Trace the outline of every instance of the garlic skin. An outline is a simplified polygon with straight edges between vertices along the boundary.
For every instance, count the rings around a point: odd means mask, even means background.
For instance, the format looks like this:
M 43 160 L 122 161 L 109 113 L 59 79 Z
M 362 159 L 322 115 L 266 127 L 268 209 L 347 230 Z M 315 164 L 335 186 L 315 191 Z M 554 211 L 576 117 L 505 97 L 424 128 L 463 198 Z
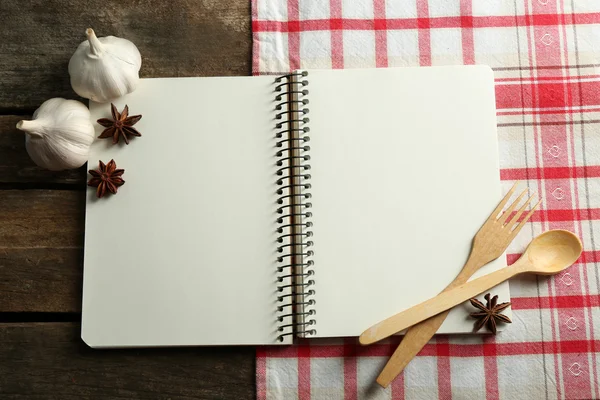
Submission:
M 54 98 L 44 102 L 33 114 L 33 119 L 29 121 L 25 120 L 19 121 L 16 127 L 26 133 L 26 149 L 32 160 L 40 167 L 54 171 L 78 168 L 87 161 L 90 147 L 95 137 L 95 129 L 90 120 L 90 113 L 87 107 L 79 101 L 60 98 Z
M 134 91 L 139 81 L 139 72 L 141 65 L 141 56 L 136 46 L 129 40 L 112 36 L 97 38 L 93 30 L 89 27 L 86 31 L 87 40 L 80 44 L 70 60 L 68 68 L 72 88 L 80 96 L 101 103 L 105 103 Z

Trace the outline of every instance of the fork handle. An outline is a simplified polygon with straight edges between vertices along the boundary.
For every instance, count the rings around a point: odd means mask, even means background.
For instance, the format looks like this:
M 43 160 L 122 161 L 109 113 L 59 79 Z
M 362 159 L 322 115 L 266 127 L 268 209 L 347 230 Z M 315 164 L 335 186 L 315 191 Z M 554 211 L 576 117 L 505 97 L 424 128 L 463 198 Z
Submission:
M 521 264 L 517 263 L 486 275 L 474 280 L 461 285 L 451 290 L 445 291 L 430 299 L 406 310 L 396 314 L 366 330 L 359 338 L 361 344 L 368 345 L 388 337 L 407 328 L 447 310 L 491 288 L 521 272 L 519 268 Z
M 400 344 L 395 351 L 380 374 L 377 379 L 377 383 L 383 387 L 386 388 L 396 377 L 413 359 L 437 331 L 448 315 L 450 311 L 446 311 L 413 326 L 406 332 Z
M 387 387 L 390 383 L 408 364 L 434 335 L 447 317 L 450 311 L 446 311 L 437 315 L 409 328 L 400 344 L 392 356 L 389 360 L 377 379 L 377 383 L 383 387 Z M 471 252 L 470 256 L 465 265 L 459 274 L 455 279 L 444 291 L 449 290 L 466 282 L 473 274 L 478 269 L 491 260 L 486 260 L 482 259 L 475 252 Z

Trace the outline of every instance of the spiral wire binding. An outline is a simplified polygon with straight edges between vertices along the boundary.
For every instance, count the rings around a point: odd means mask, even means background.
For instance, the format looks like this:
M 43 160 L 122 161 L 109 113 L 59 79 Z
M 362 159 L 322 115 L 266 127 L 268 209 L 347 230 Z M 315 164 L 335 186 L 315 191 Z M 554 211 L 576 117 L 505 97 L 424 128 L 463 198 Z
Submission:
M 301 71 L 280 76 L 275 79 L 276 104 L 275 109 L 276 146 L 277 168 L 276 174 L 277 194 L 277 249 L 277 303 L 278 341 L 283 341 L 285 336 L 296 335 L 303 337 L 316 334 L 316 330 L 310 326 L 316 325 L 314 305 L 314 274 L 312 257 L 314 253 L 311 249 L 313 243 L 310 239 L 313 235 L 310 209 L 312 205 L 309 200 L 311 196 L 310 189 L 310 155 L 308 118 L 309 108 L 307 71 Z

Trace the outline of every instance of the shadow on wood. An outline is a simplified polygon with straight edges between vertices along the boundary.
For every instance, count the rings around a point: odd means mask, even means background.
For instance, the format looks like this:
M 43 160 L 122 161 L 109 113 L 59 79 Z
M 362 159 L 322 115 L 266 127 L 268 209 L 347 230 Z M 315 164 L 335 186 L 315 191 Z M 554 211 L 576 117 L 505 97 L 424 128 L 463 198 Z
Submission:
M 0 391 L 3 399 L 22 398 L 66 399 L 128 398 L 153 399 L 157 398 L 184 399 L 218 398 L 223 399 L 254 399 L 255 395 L 254 349 L 246 347 L 138 349 L 116 350 L 93 350 L 86 346 L 79 337 L 80 327 L 79 323 L 13 323 L 0 325 L 0 376 Z
M 81 311 L 82 259 L 85 195 L 83 191 L 43 190 L 1 190 L 0 195 L 0 312 L 76 312 Z

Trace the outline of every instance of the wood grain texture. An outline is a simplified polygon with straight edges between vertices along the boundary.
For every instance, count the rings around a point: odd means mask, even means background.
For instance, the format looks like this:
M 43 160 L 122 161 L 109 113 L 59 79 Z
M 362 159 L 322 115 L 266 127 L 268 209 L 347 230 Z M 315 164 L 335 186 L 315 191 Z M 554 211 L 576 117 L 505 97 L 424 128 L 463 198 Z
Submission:
M 85 38 L 85 29 L 92 26 L 99 37 L 113 35 L 131 40 L 139 49 L 142 55 L 141 77 L 249 75 L 251 71 L 251 41 L 250 2 L 239 0 L 140 0 L 129 2 L 110 0 L 93 0 L 83 3 L 73 0 L 2 0 L 0 4 L 0 101 L 0 114 L 5 110 L 22 109 L 32 111 L 44 101 L 53 97 L 77 98 L 70 85 L 67 66 L 71 56 L 77 47 Z
M 86 170 L 85 166 L 77 170 L 72 170 L 56 172 L 46 170 L 35 165 L 27 153 L 25 146 L 25 134 L 14 127 L 17 122 L 23 119 L 31 119 L 30 115 L 21 116 L 7 115 L 5 116 L 0 116 L 0 184 L 7 183 L 44 183 L 45 185 L 60 184 L 72 184 L 81 186 L 83 189 L 86 176 Z
M 208 398 L 229 399 L 254 399 L 254 349 L 245 347 L 113 350 L 92 350 L 79 339 L 80 323 L 14 323 L 0 325 L 0 395 L 3 400 L 16 399 L 59 399 L 63 400 L 98 399 L 204 399 Z
M 82 260 L 85 196 L 82 191 L 36 190 L 1 190 L 0 195 L 0 312 L 78 312 L 81 308 Z

